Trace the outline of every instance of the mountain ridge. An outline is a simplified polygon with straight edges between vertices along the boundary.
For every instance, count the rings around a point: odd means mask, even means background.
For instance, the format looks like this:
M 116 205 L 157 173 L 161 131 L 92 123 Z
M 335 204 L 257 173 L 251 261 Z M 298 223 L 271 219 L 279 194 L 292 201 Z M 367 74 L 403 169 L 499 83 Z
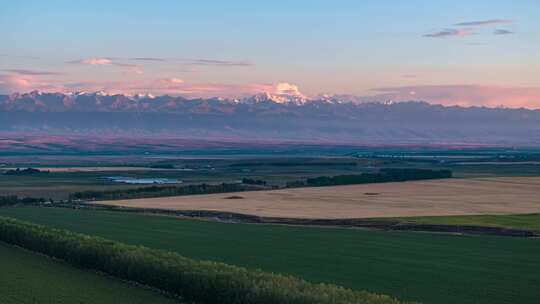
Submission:
M 0 95 L 0 129 L 6 132 L 15 132 L 90 135 L 155 136 L 180 138 L 281 140 L 336 141 L 342 142 L 423 144 L 458 143 L 508 145 L 540 145 L 540 111 L 521 108 L 498 108 L 447 106 L 432 104 L 422 101 L 356 103 L 330 96 L 317 99 L 308 99 L 303 96 L 296 96 L 264 94 L 240 99 L 207 98 L 189 99 L 183 97 L 139 95 L 135 96 L 113 95 L 98 92 L 90 93 L 42 93 L 36 91 L 23 94 Z
M 222 98 L 218 97 L 204 98 L 188 98 L 181 96 L 142 94 L 126 95 L 128 94 L 110 94 L 102 91 L 90 92 L 85 91 L 64 93 L 56 92 L 43 92 L 35 90 L 27 93 L 0 94 L 0 110 L 55 110 L 54 106 L 59 106 L 58 100 L 61 99 L 66 110 L 72 108 L 76 108 L 72 105 L 81 104 L 91 105 L 93 102 L 98 110 L 103 103 L 110 105 L 110 110 L 123 109 L 117 105 L 123 103 L 130 103 L 131 107 L 136 106 L 141 107 L 140 110 L 148 110 L 152 102 L 157 106 L 164 101 L 177 103 L 180 102 L 199 102 L 203 101 L 212 102 L 219 102 L 225 104 L 245 104 L 254 105 L 264 103 L 272 103 L 286 105 L 303 106 L 309 104 L 351 104 L 359 106 L 368 104 L 387 105 L 409 103 L 421 103 L 426 105 L 437 106 L 448 108 L 473 108 L 517 110 L 540 111 L 540 109 L 497 107 L 475 106 L 444 105 L 429 103 L 425 101 L 417 100 L 394 101 L 390 100 L 380 101 L 366 100 L 362 101 L 359 96 L 347 95 L 322 95 L 311 98 L 301 95 L 277 94 L 265 92 L 242 98 Z M 33 108 L 27 108 L 33 104 L 29 101 L 34 100 Z M 53 108 L 47 108 L 47 106 L 53 106 Z

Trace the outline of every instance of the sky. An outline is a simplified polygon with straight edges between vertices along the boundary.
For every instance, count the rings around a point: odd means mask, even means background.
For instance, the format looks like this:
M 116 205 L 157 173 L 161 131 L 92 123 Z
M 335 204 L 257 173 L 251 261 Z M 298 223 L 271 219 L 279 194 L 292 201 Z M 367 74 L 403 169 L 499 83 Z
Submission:
M 36 91 L 103 91 L 111 93 L 183 95 L 189 97 L 240 97 L 263 92 L 302 95 L 313 97 L 323 94 L 352 95 L 378 100 L 421 100 L 448 105 L 474 105 L 540 108 L 540 0 L 500 1 L 466 0 L 408 1 L 374 0 L 352 1 L 303 1 L 203 1 L 103 1 L 99 0 L 85 1 L 22 1 L 0 0 L 0 93 Z

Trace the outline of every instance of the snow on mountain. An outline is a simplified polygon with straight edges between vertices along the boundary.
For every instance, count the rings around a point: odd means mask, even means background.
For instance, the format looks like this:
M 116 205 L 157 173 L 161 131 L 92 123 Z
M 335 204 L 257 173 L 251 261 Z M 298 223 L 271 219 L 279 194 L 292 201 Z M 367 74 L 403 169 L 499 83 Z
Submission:
M 359 102 L 345 96 L 320 96 L 309 99 L 298 91 L 294 86 L 283 85 L 272 91 L 237 100 L 218 98 L 187 99 L 183 97 L 142 95 L 127 96 L 119 94 L 89 93 L 80 92 L 71 94 L 35 92 L 7 95 L 0 95 L 0 131 L 49 132 L 60 134 L 145 134 L 150 136 L 161 135 L 169 137 L 233 138 L 307 140 L 331 140 L 388 143 L 470 143 L 540 145 L 540 110 L 448 106 L 436 105 L 418 101 L 396 102 Z
M 263 92 L 247 98 L 242 99 L 241 102 L 249 104 L 257 104 L 261 103 L 270 102 L 281 104 L 302 105 L 309 101 L 309 98 L 299 91 L 298 86 L 283 82 L 277 84 L 269 91 Z

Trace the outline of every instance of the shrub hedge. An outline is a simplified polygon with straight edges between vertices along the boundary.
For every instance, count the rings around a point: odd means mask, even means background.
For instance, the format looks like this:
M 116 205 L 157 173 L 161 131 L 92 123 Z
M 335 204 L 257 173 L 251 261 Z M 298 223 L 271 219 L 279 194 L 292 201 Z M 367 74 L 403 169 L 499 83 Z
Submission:
M 56 258 L 61 259 L 75 266 L 100 271 L 122 279 L 133 281 L 156 288 L 178 296 L 184 300 L 199 303 L 213 303 L 246 304 L 250 303 L 271 304 L 294 304 L 352 303 L 375 304 L 397 304 L 401 302 L 388 296 L 359 291 L 355 291 L 328 284 L 312 284 L 298 278 L 238 267 L 214 262 L 193 260 L 174 253 L 137 246 L 128 245 L 104 239 L 38 225 L 0 216 L 0 241 L 15 245 Z

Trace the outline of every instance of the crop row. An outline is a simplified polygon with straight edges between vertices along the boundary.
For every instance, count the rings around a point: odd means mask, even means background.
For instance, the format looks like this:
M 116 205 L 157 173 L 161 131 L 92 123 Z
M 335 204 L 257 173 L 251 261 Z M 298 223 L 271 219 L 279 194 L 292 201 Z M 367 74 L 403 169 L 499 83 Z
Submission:
M 253 303 L 267 304 L 282 303 L 314 304 L 333 303 L 395 304 L 402 303 L 388 296 L 374 294 L 362 291 L 355 291 L 328 284 L 313 284 L 297 278 L 213 262 L 193 260 L 174 253 L 138 246 L 128 245 L 104 239 L 38 225 L 0 216 L 0 241 L 15 245 L 59 259 L 78 267 L 100 271 L 119 278 L 136 282 L 156 288 L 180 297 L 184 300 L 200 303 L 240 303 L 244 304 Z

